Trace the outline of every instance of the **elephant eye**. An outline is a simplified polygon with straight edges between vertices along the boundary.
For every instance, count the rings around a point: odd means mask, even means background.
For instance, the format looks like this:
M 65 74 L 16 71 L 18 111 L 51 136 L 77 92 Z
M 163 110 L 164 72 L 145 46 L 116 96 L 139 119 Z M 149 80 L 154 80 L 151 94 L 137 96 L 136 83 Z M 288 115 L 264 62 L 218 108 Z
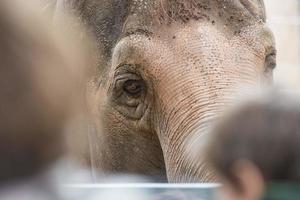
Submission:
M 126 92 L 128 95 L 133 96 L 139 96 L 142 92 L 144 88 L 143 82 L 140 80 L 128 80 L 124 82 L 123 88 L 124 92 Z
M 276 50 L 272 50 L 271 53 L 268 54 L 265 59 L 265 63 L 264 74 L 263 72 L 265 83 L 270 84 L 273 82 L 273 70 L 275 69 L 276 65 Z
M 147 107 L 146 105 L 147 87 L 146 82 L 139 73 L 132 72 L 128 72 L 126 67 L 124 71 L 120 69 L 115 75 L 113 84 L 110 91 L 111 91 L 110 95 L 111 99 L 110 99 L 112 104 L 120 113 L 133 119 L 140 119 L 143 115 Z
M 120 104 L 132 106 L 134 101 L 134 105 L 137 105 L 137 101 L 145 95 L 146 91 L 146 86 L 145 82 L 140 75 L 134 73 L 130 73 L 126 72 L 125 73 L 121 73 L 116 75 L 115 79 L 115 83 L 113 89 L 113 96 Z
M 266 56 L 265 63 L 265 70 L 266 72 L 274 70 L 276 66 L 276 50 L 272 50 L 272 52 Z

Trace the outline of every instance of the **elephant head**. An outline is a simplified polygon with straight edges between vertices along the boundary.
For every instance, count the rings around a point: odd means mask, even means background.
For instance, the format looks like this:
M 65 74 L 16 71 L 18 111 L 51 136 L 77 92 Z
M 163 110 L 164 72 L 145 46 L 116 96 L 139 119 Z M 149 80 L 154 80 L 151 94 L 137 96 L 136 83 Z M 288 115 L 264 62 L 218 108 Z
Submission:
M 190 159 L 186 151 L 191 139 L 195 136 L 202 141 L 206 140 L 206 130 L 225 107 L 232 104 L 233 98 L 241 85 L 258 85 L 272 81 L 272 72 L 275 65 L 275 51 L 273 35 L 266 25 L 265 7 L 262 0 L 59 0 L 57 10 L 66 9 L 76 14 L 94 36 L 97 49 L 97 72 L 89 84 L 88 95 L 88 106 L 91 116 L 91 125 L 88 132 L 89 136 L 92 168 L 111 173 L 132 173 L 161 178 L 170 182 L 203 182 L 213 180 L 214 175 L 206 165 L 205 160 L 197 162 Z

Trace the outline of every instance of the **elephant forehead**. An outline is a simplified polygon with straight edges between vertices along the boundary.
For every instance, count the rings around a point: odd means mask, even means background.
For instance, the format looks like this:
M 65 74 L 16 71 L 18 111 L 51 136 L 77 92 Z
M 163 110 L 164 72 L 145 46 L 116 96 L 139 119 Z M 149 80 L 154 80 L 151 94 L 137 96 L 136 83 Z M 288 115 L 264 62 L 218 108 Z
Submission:
M 133 14 L 141 15 L 142 16 L 151 14 L 149 13 L 161 14 L 163 13 L 174 19 L 176 18 L 180 19 L 181 18 L 184 22 L 186 17 L 190 17 L 194 19 L 198 19 L 206 15 L 204 13 L 210 13 L 221 10 L 225 12 L 233 13 L 232 11 L 238 11 L 234 13 L 240 12 L 243 12 L 243 17 L 250 14 L 263 20 L 265 20 L 265 9 L 264 5 L 263 0 L 129 0 L 107 0 L 106 2 L 110 2 L 111 6 L 117 5 L 122 10 L 128 10 L 128 15 Z M 118 15 L 118 12 L 113 14 Z M 158 17 L 164 17 L 163 15 Z M 113 10 L 116 12 L 118 10 Z M 103 2 L 100 4 L 103 5 Z
M 213 22 L 225 23 L 226 26 L 233 27 L 237 30 L 242 27 L 258 21 L 265 21 L 264 8 L 262 0 L 100 0 L 58 0 L 58 2 L 66 2 L 70 6 L 76 10 L 83 19 L 90 27 L 94 33 L 100 46 L 108 57 L 110 57 L 111 50 L 119 39 L 137 30 L 149 33 L 155 32 L 153 29 L 160 29 L 161 25 L 170 24 L 176 22 L 185 23 L 194 20 L 210 20 Z
M 143 72 L 157 78 L 160 75 L 164 76 L 170 74 L 170 70 L 174 70 L 178 74 L 182 73 L 181 76 L 188 75 L 189 71 L 200 74 L 206 73 L 210 71 L 210 73 L 226 71 L 233 71 L 237 68 L 244 69 L 244 71 L 251 70 L 262 70 L 258 68 L 263 66 L 264 56 L 264 51 L 262 50 L 258 53 L 239 37 L 235 38 L 229 38 L 221 31 L 216 28 L 211 26 L 207 24 L 188 26 L 178 28 L 171 28 L 163 30 L 164 34 L 160 36 L 135 35 L 134 34 L 123 39 L 119 42 L 114 51 L 112 64 L 116 67 L 124 63 L 138 65 L 142 68 Z M 207 69 L 212 67 L 212 70 Z
M 151 1 L 143 0 L 134 0 L 129 6 L 130 11 L 125 22 L 123 31 L 131 33 L 133 29 L 137 29 L 136 27 L 142 27 L 138 29 L 142 29 L 149 31 L 153 27 L 176 22 L 186 23 L 192 20 L 206 20 L 214 22 L 212 23 L 218 22 L 230 27 L 237 29 L 259 22 L 265 22 L 265 9 L 262 0 L 155 0 Z

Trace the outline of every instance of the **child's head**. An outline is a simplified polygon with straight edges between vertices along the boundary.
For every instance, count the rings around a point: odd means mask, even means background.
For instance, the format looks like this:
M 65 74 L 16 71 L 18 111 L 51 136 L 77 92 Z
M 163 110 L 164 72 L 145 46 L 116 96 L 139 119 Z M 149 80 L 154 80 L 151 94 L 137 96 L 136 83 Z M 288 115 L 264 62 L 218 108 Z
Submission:
M 294 100 L 291 96 L 282 94 L 274 94 L 265 98 L 247 103 L 229 115 L 215 128 L 213 137 L 208 149 L 208 159 L 225 184 L 225 188 L 230 195 L 232 200 L 237 199 L 245 199 L 254 200 L 258 198 L 263 191 L 266 184 L 274 182 L 296 182 L 300 180 L 300 101 Z
M 79 111 L 83 99 L 81 93 L 83 92 L 82 83 L 85 72 L 84 68 L 85 62 L 78 46 L 61 36 L 53 25 L 43 17 L 30 1 L 0 0 L 0 156 L 1 160 L 0 169 L 0 183 L 7 180 L 31 175 L 56 159 L 62 151 L 62 132 L 68 120 Z

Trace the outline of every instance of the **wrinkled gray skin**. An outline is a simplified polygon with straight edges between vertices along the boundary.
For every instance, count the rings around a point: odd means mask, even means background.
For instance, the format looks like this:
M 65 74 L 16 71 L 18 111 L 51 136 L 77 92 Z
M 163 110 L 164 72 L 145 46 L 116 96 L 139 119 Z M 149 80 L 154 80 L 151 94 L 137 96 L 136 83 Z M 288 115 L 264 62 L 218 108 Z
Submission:
M 94 79 L 89 83 L 88 98 L 88 106 L 91 116 L 91 121 L 88 133 L 90 144 L 90 157 L 92 168 L 107 173 L 130 173 L 156 177 L 159 181 L 180 182 L 205 182 L 214 180 L 214 173 L 206 166 L 201 150 L 195 160 L 189 153 L 190 143 L 196 139 L 205 143 L 206 138 L 205 133 L 209 126 L 226 106 L 231 105 L 239 87 L 243 85 L 252 86 L 272 81 L 272 71 L 275 65 L 275 54 L 273 36 L 265 24 L 265 13 L 262 0 L 58 0 L 57 12 L 71 11 L 78 15 L 94 36 L 98 51 L 98 67 Z

